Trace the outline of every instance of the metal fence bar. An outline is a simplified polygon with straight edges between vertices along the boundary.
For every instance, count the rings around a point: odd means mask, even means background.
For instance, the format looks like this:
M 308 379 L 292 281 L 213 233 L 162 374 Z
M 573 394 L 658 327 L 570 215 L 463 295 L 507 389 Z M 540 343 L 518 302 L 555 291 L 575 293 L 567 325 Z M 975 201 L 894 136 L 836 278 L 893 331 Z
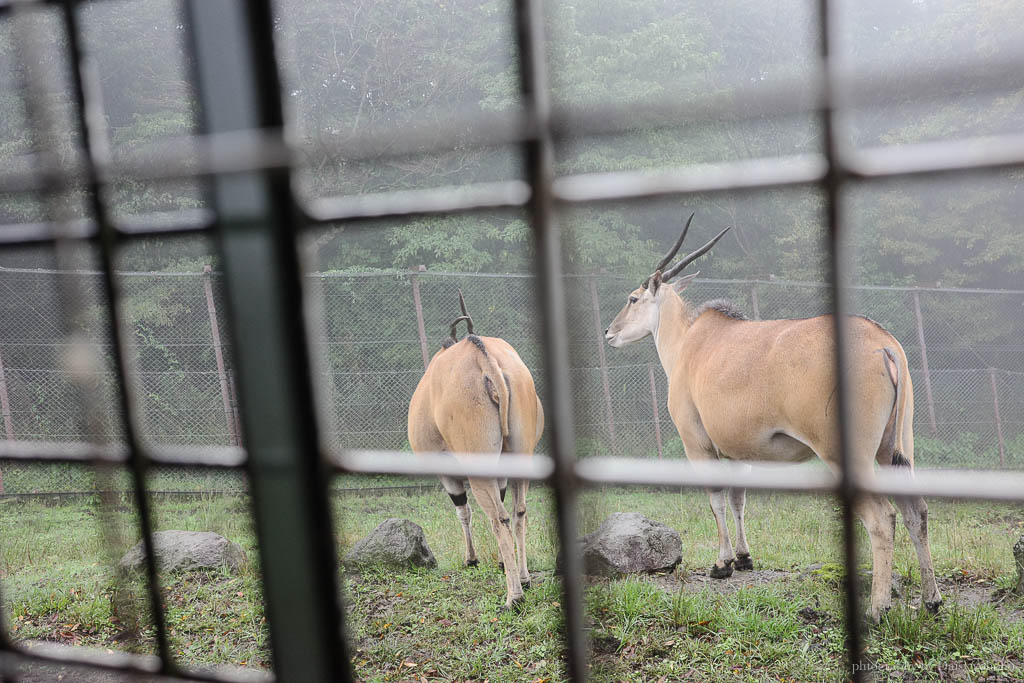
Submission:
M 5 371 L 3 362 L 2 349 L 0 347 L 0 411 L 2 411 L 5 440 L 9 441 L 15 438 Z M 4 494 L 3 471 L 0 467 L 0 495 Z
M 590 276 L 588 283 L 591 299 L 595 333 L 595 341 L 597 346 L 608 432 L 613 453 L 618 454 L 618 447 L 616 441 L 614 415 L 609 385 L 608 369 L 606 357 L 604 333 L 602 326 L 602 320 L 595 278 Z
M 417 327 L 424 370 L 428 367 L 430 360 L 427 337 L 426 336 L 422 305 L 420 293 L 419 278 L 415 273 L 425 271 L 425 266 L 420 265 L 410 277 L 412 289 L 414 306 L 416 315 Z
M 203 271 L 203 285 L 211 332 L 211 341 L 214 352 L 226 426 L 228 431 L 230 445 L 235 446 L 239 444 L 227 375 L 223 352 L 216 306 L 213 294 L 211 277 L 212 269 L 211 265 L 205 265 Z
M 109 307 L 108 324 L 112 343 L 110 348 L 118 385 L 118 406 L 123 417 L 124 438 L 128 448 L 128 465 L 132 480 L 135 505 L 146 558 L 145 565 L 149 604 L 155 632 L 161 673 L 173 673 L 177 667 L 171 657 L 158 573 L 153 531 L 153 516 L 145 485 L 147 463 L 144 455 L 136 418 L 136 402 L 132 392 L 133 380 L 128 370 L 129 357 L 126 331 L 120 320 L 121 292 L 114 271 L 116 260 L 117 238 L 103 199 L 103 191 L 97 170 L 99 159 L 105 159 L 106 145 L 102 101 L 95 76 L 82 44 L 83 36 L 78 20 L 78 0 L 64 0 L 60 3 L 62 27 L 67 43 L 75 118 L 81 137 L 85 179 L 89 195 L 89 207 L 99 227 L 99 249 L 104 294 Z
M 275 670 L 282 681 L 352 680 L 348 648 L 341 635 L 342 617 L 326 475 L 319 447 L 311 369 L 301 303 L 301 279 L 296 250 L 297 218 L 287 172 L 266 171 L 214 177 L 211 198 L 217 211 L 230 318 L 240 338 L 247 340 L 236 348 L 248 465 Z M 196 58 L 196 74 L 205 127 L 213 132 L 267 128 L 280 129 L 283 125 L 280 85 L 273 50 L 271 3 L 254 0 L 189 0 L 186 5 L 188 30 Z
M 845 573 L 845 600 L 847 663 L 854 683 L 864 680 L 860 665 L 862 655 L 861 617 L 859 607 L 857 564 L 854 525 L 858 496 L 852 468 L 850 442 L 847 424 L 849 409 L 846 378 L 843 371 L 845 367 L 847 331 L 845 284 L 851 279 L 846 276 L 846 262 L 842 257 L 843 226 L 840 206 L 843 171 L 839 150 L 840 142 L 836 133 L 834 65 L 831 50 L 832 29 L 829 0 L 818 0 L 819 23 L 820 68 L 824 74 L 822 105 L 819 112 L 823 133 L 823 153 L 828 164 L 820 185 L 824 192 L 829 275 L 832 283 L 830 309 L 833 314 L 835 339 L 836 397 L 839 418 L 837 427 L 841 454 L 839 496 L 842 506 L 842 533 Z
M 934 436 L 937 432 L 937 427 L 931 381 L 927 355 L 927 349 L 923 326 L 923 321 L 920 307 L 919 292 L 915 290 L 912 294 L 918 343 L 920 351 L 923 375 L 925 394 L 930 430 Z
M 658 456 L 659 460 L 663 458 L 663 448 L 660 424 L 660 412 L 653 367 L 653 363 L 647 363 L 647 367 L 651 394 L 651 400 L 654 422 L 654 429 Z
M 994 368 L 989 368 L 988 372 L 992 395 L 993 407 L 997 436 L 1000 467 L 1006 468 L 1006 453 L 1000 413 L 998 385 Z
M 578 579 L 583 570 L 577 542 L 577 491 L 572 470 L 575 457 L 573 423 L 572 392 L 568 370 L 568 335 L 566 327 L 565 301 L 561 271 L 562 250 L 560 232 L 554 214 L 554 145 L 550 124 L 551 109 L 545 59 L 544 16 L 540 0 L 516 0 L 514 6 L 521 98 L 530 118 L 537 124 L 536 137 L 525 141 L 522 146 L 530 192 L 528 208 L 537 266 L 548 412 L 552 418 L 549 422 L 549 447 L 553 460 L 552 484 L 555 494 L 559 538 L 563 560 L 562 571 L 563 604 L 565 617 L 566 665 L 570 679 L 582 682 L 587 679 L 586 651 L 582 590 Z

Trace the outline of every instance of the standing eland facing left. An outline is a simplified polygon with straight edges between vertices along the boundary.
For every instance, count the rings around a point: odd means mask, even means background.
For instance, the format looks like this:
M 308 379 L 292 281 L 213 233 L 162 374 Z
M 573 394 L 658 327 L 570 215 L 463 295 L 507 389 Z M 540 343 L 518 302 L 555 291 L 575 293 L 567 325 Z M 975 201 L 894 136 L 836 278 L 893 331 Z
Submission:
M 460 461 L 483 460 L 496 462 L 503 453 L 532 455 L 544 428 L 543 409 L 530 372 L 513 347 L 501 338 L 476 336 L 460 290 L 459 298 L 462 315 L 451 324 L 451 337 L 432 358 L 411 399 L 408 416 L 408 437 L 414 453 L 449 452 Z M 526 554 L 527 511 L 526 498 L 529 480 L 511 481 L 514 524 L 504 504 L 507 481 L 469 477 L 469 484 L 475 498 L 488 518 L 497 541 L 506 579 L 507 593 L 503 609 L 509 609 L 523 600 L 523 591 L 530 583 Z M 472 567 L 478 564 L 471 531 L 471 514 L 463 478 L 441 476 L 441 482 L 453 503 L 465 537 L 465 564 Z M 468 334 L 461 341 L 456 338 L 456 326 L 466 321 Z
M 668 381 L 668 408 L 690 461 L 801 462 L 817 456 L 837 473 L 842 455 L 838 411 L 834 319 L 832 315 L 793 320 L 749 320 L 727 301 L 717 300 L 693 307 L 680 296 L 697 272 L 668 284 L 686 266 L 710 250 L 729 228 L 673 266 L 664 270 L 681 246 L 690 225 L 691 215 L 679 239 L 640 287 L 629 293 L 627 302 L 606 331 L 606 341 L 615 348 L 652 336 Z M 872 481 L 875 466 L 900 469 L 913 476 L 913 393 L 906 355 L 898 340 L 873 320 L 851 315 L 847 325 L 844 379 L 848 393 L 847 416 L 850 468 L 861 481 Z M 860 495 L 854 510 L 868 531 L 873 559 L 870 614 L 875 623 L 890 605 L 896 517 L 894 506 L 882 495 Z M 736 570 L 753 569 L 744 527 L 745 490 L 735 488 L 708 491 L 719 535 L 719 555 L 711 571 L 712 578 L 726 578 Z M 923 604 L 934 611 L 941 605 L 928 539 L 927 506 L 922 497 L 897 498 L 903 521 L 916 548 L 921 572 Z M 730 541 L 726 517 L 729 506 L 737 525 L 736 553 Z

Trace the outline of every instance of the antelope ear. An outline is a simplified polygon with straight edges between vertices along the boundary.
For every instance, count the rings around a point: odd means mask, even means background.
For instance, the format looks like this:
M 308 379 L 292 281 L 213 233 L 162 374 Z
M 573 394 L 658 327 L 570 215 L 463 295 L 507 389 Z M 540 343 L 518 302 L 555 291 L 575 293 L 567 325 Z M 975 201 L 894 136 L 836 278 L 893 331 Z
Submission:
M 672 286 L 677 293 L 681 294 L 697 276 L 700 271 L 698 271 L 681 278 L 672 284 Z
M 650 277 L 648 281 L 649 285 L 648 288 L 652 295 L 656 294 L 662 282 L 662 271 L 659 269 L 654 272 Z

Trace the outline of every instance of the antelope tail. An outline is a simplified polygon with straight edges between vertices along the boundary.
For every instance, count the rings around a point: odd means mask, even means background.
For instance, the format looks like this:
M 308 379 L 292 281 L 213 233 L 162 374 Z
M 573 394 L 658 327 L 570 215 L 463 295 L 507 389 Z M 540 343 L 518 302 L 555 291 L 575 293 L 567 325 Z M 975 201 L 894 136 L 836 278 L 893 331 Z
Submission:
M 509 423 L 508 419 L 510 399 L 510 391 L 503 372 L 494 357 L 489 354 L 482 340 L 475 335 L 470 335 L 466 338 L 481 352 L 478 357 L 480 370 L 484 376 L 485 384 L 490 398 L 498 407 L 502 438 L 507 439 L 509 435 Z
M 903 421 L 907 413 L 907 406 L 908 396 L 904 374 L 909 372 L 905 357 L 886 346 L 883 350 L 886 357 L 886 368 L 895 389 L 895 397 L 891 415 L 883 439 L 883 449 L 891 443 L 891 447 L 885 449 L 891 451 L 891 466 L 910 467 L 912 463 L 906 458 L 903 443 Z

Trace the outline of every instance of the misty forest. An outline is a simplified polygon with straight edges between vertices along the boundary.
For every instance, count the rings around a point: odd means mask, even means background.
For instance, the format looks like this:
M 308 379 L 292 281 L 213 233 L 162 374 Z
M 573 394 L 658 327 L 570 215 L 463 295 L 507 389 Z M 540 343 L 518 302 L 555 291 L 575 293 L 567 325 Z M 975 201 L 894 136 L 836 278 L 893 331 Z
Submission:
M 504 2 L 417 0 L 389 3 L 358 0 L 349 3 L 282 1 L 277 29 L 294 140 L 307 154 L 299 182 L 307 198 L 521 177 L 515 146 L 487 149 L 469 144 L 441 153 L 391 155 L 383 148 L 377 158 L 346 161 L 345 145 L 370 131 L 443 123 L 452 117 L 512 111 L 520 104 L 509 6 Z M 612 3 L 550 3 L 547 33 L 552 97 L 556 110 L 585 110 L 610 105 L 637 105 L 666 96 L 705 98 L 806 80 L 808 99 L 817 51 L 816 20 L 811 3 L 786 1 L 709 3 L 624 0 Z M 843 133 L 854 146 L 900 145 L 1012 131 L 1024 116 L 1024 81 L 1008 79 L 997 88 L 951 72 L 938 92 L 913 93 L 914 80 L 958 63 L 1008 57 L 1021 36 L 1006 28 L 1024 25 L 1024 7 L 1010 0 L 968 4 L 943 0 L 870 1 L 838 3 L 839 53 L 846 63 L 876 77 L 887 95 L 877 105 L 849 111 Z M 861 284 L 1012 288 L 1024 282 L 1024 231 L 1019 230 L 1021 174 L 1015 171 L 959 182 L 898 182 L 856 187 L 843 201 L 855 229 L 856 278 Z M 708 277 L 823 281 L 821 198 L 809 190 L 722 197 L 644 207 L 589 208 L 563 217 L 570 239 L 565 260 L 572 271 L 643 275 L 692 209 L 701 227 L 736 226 L 701 272 Z M 163 145 L 196 131 L 197 112 L 176 2 L 148 1 L 91 3 L 82 10 L 86 41 L 101 81 L 110 142 L 115 158 L 158 158 Z M 822 139 L 813 115 L 775 116 L 748 110 L 694 124 L 666 116 L 610 135 L 559 141 L 557 168 L 559 174 L 664 167 L 817 151 Z M 515 215 L 417 220 L 361 235 L 329 230 L 316 241 L 318 269 L 357 271 L 424 266 L 431 270 L 470 272 L 527 272 L 531 266 L 526 224 Z M 48 78 L 52 108 L 70 117 L 62 41 L 52 20 L 54 41 L 45 54 L 50 63 L 27 65 L 19 59 L 8 24 L 0 24 L 0 163 L 13 168 L 34 146 L 17 86 L 28 78 Z M 110 191 L 117 213 L 134 215 L 202 206 L 202 192 L 195 184 L 125 182 Z M 196 245 L 157 243 L 125 256 L 125 268 L 138 270 L 185 269 L 197 263 Z M 39 220 L 41 207 L 30 197 L 16 196 L 0 203 L 4 223 Z M 38 256 L 4 254 L 5 266 L 33 266 Z

